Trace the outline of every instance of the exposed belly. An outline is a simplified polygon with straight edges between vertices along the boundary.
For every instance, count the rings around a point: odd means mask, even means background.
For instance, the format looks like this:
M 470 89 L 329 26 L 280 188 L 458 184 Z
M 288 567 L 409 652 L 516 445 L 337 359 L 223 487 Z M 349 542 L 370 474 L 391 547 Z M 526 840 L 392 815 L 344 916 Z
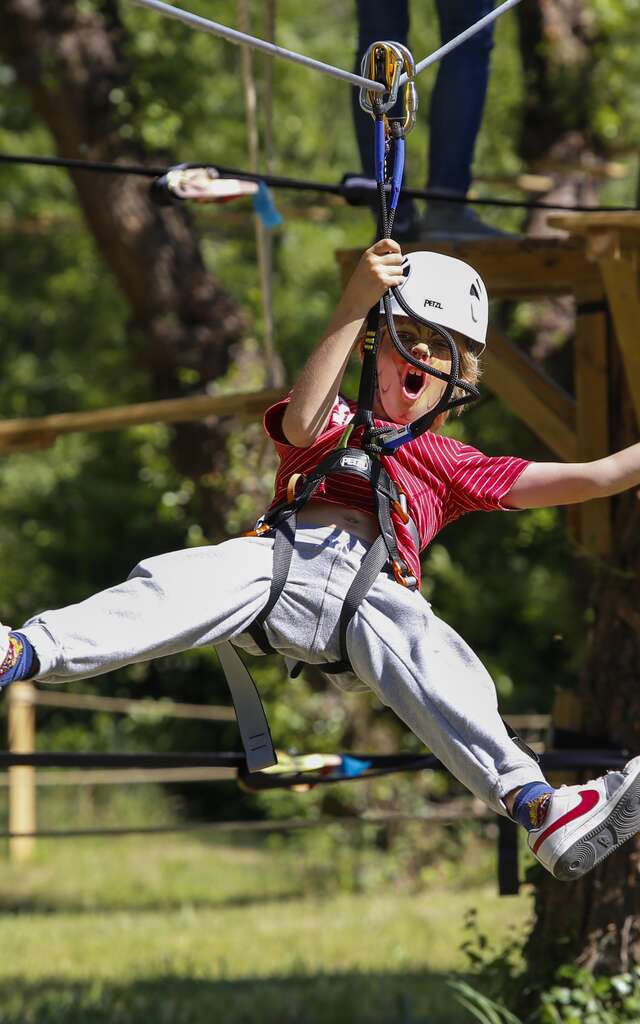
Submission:
M 355 508 L 338 505 L 319 498 L 311 498 L 298 514 L 297 521 L 299 525 L 314 525 L 323 526 L 334 525 L 339 528 L 347 531 L 369 542 L 373 542 L 380 532 L 377 520 L 374 515 Z

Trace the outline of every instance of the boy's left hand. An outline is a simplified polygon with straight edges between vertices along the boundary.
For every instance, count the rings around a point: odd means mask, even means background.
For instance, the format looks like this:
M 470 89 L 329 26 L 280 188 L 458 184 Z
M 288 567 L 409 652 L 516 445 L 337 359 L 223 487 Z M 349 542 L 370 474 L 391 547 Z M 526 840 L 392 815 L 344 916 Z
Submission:
M 345 290 L 344 299 L 359 315 L 366 316 L 369 310 L 378 302 L 388 289 L 400 286 L 405 280 L 402 272 L 403 256 L 399 243 L 393 239 L 381 239 L 368 248 L 363 254 Z

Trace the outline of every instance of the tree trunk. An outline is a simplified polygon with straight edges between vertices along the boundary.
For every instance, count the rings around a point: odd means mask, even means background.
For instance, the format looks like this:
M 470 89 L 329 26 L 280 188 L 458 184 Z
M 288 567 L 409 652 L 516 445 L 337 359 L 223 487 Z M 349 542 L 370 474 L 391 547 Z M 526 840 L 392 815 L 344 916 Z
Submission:
M 566 164 L 568 169 L 556 171 L 556 184 L 545 198 L 557 202 L 594 204 L 598 191 L 583 171 L 598 159 L 597 146 L 590 134 L 592 100 L 590 96 L 588 67 L 595 26 L 580 0 L 542 0 L 518 6 L 522 56 L 527 86 L 521 151 L 526 160 L 548 170 Z M 637 685 L 637 667 L 640 654 L 640 542 L 638 538 L 639 507 L 635 492 L 615 499 L 615 551 L 609 566 L 592 565 L 590 576 L 590 605 L 596 617 L 588 639 L 587 660 L 579 692 L 582 715 L 581 730 L 586 734 L 601 736 L 616 747 L 637 750 L 640 727 L 640 696 Z M 633 840 L 580 882 L 567 887 L 542 871 L 536 872 L 535 922 L 525 950 L 532 978 L 545 983 L 560 964 L 574 962 L 605 973 L 617 973 L 640 961 L 640 891 L 638 880 L 640 845 Z M 612 412 L 611 436 L 614 449 L 637 441 L 637 429 L 618 354 L 613 344 L 610 353 Z M 566 325 L 570 304 L 549 306 L 542 331 Z M 535 213 L 531 222 L 536 234 L 547 233 L 543 214 Z M 544 339 L 538 348 L 544 354 Z
M 240 341 L 245 322 L 237 306 L 208 273 L 185 207 L 158 207 L 148 197 L 149 178 L 70 171 L 86 221 L 131 310 L 131 337 L 135 352 L 149 370 L 153 397 L 171 397 L 186 393 L 177 372 L 184 367 L 197 372 L 203 384 L 226 373 L 233 345 Z M 52 133 L 60 156 L 97 161 L 162 165 L 163 161 L 124 138 L 113 91 L 118 88 L 136 109 L 130 69 L 124 56 L 125 33 L 115 0 L 83 5 L 70 0 L 7 0 L 0 8 L 0 48 L 32 100 L 33 108 Z M 174 459 L 179 470 L 193 478 L 199 487 L 206 525 L 218 535 L 224 532 L 223 505 L 201 480 L 222 474 L 225 456 L 224 431 L 219 424 L 183 424 L 175 428 Z

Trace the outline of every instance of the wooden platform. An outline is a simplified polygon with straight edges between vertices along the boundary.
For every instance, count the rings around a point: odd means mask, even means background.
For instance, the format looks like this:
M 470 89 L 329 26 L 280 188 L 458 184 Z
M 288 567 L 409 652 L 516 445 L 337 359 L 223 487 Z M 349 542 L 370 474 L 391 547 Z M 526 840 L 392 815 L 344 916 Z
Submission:
M 532 300 L 572 294 L 576 301 L 573 394 L 567 392 L 514 344 L 490 327 L 486 353 L 483 357 L 483 384 L 499 396 L 546 445 L 554 455 L 565 461 L 590 461 L 610 453 L 609 367 L 608 346 L 614 338 L 620 348 L 634 405 L 640 424 L 640 291 L 638 281 L 640 242 L 640 212 L 605 213 L 601 212 L 551 216 L 548 223 L 567 232 L 566 238 L 505 238 L 429 244 L 429 249 L 464 260 L 478 270 L 486 285 L 491 300 Z M 575 507 L 572 516 L 578 543 L 591 553 L 603 557 L 611 550 L 611 501 L 603 499 Z M 362 253 L 356 249 L 336 253 L 344 282 L 348 279 Z M 403 246 L 405 252 L 423 250 L 425 244 Z
M 435 241 L 427 247 L 432 250 L 456 257 L 471 264 L 481 275 L 492 299 L 524 299 L 572 293 L 577 289 L 581 291 L 601 290 L 601 283 L 597 267 L 586 257 L 584 240 L 577 238 L 559 239 L 511 238 L 490 239 L 455 243 Z M 342 250 L 336 255 L 344 281 L 350 276 L 360 255 L 360 250 Z M 422 251 L 427 245 L 403 245 L 403 252 Z

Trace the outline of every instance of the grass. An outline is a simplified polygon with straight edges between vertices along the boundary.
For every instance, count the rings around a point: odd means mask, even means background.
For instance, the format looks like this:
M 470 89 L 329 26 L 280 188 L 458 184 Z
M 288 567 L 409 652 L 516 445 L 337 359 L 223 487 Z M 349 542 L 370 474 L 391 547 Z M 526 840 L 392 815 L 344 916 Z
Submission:
M 467 1017 L 456 1009 L 443 981 L 447 973 L 465 968 L 460 947 L 465 910 L 476 906 L 481 925 L 499 940 L 527 910 L 527 897 L 499 901 L 490 882 L 461 891 L 449 888 L 421 892 L 339 892 L 318 898 L 305 891 L 305 866 L 298 850 L 216 843 L 192 837 L 41 843 L 35 863 L 26 866 L 4 865 L 0 887 L 0 1021 L 4 1024 L 42 1024 L 64 1020 L 69 1024 L 168 1021 L 177 1024 L 223 1021 L 227 1024 L 255 1021 L 264 1024 L 328 1024 L 343 1020 L 353 1024 L 440 1024 L 461 1024 Z
M 465 969 L 460 947 L 465 910 L 477 907 L 480 926 L 499 941 L 528 912 L 528 896 L 499 900 L 492 879 L 462 888 L 449 880 L 417 892 L 370 886 L 363 892 L 324 889 L 314 896 L 312 862 L 303 846 L 265 840 L 235 843 L 188 835 L 172 837 L 40 841 L 34 862 L 23 867 L 4 863 L 0 881 L 0 1024 L 106 1024 L 164 1022 L 175 1024 L 325 1024 L 462 1024 L 470 1018 L 457 1007 L 444 981 L 447 974 Z

